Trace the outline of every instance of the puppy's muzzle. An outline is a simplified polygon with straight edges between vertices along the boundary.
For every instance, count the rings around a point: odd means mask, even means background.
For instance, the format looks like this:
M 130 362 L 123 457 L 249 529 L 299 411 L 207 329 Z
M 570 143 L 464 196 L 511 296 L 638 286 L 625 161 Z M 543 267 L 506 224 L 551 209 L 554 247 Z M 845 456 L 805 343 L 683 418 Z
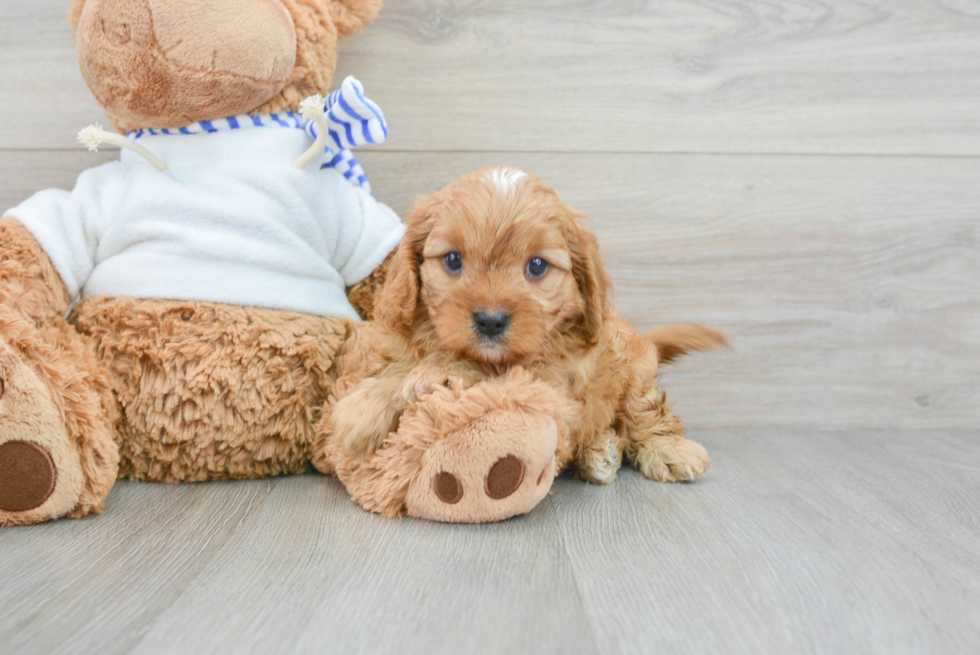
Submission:
M 504 333 L 509 325 L 511 316 L 508 313 L 500 311 L 493 313 L 481 310 L 473 313 L 473 325 L 476 332 L 481 335 L 491 339 L 495 338 Z

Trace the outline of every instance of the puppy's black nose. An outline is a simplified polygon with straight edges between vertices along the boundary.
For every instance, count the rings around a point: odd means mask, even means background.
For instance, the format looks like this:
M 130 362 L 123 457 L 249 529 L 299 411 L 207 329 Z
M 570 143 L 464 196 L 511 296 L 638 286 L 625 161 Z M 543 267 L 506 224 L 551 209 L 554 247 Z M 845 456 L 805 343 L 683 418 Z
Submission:
M 502 334 L 508 327 L 510 320 L 510 315 L 504 312 L 500 312 L 490 313 L 482 310 L 474 313 L 473 318 L 474 327 L 478 333 L 487 337 L 492 338 Z

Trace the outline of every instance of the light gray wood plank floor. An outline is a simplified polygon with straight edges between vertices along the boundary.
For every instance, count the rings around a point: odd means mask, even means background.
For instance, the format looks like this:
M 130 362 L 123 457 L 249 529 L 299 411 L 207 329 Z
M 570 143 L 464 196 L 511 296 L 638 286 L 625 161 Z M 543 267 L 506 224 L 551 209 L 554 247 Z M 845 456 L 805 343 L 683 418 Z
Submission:
M 102 517 L 0 531 L 0 653 L 228 652 L 977 653 L 980 646 L 980 6 L 972 0 L 672 1 L 387 0 L 382 15 L 366 32 L 343 43 L 337 77 L 356 74 L 386 112 L 392 137 L 381 147 L 358 153 L 378 197 L 404 213 L 412 200 L 477 167 L 507 162 L 537 172 L 592 220 L 617 290 L 617 307 L 640 327 L 688 319 L 718 325 L 734 336 L 734 351 L 693 357 L 670 368 L 663 383 L 692 437 L 706 443 L 715 461 L 706 479 L 695 484 L 659 486 L 627 470 L 613 487 L 599 488 L 564 479 L 531 515 L 491 526 L 452 526 L 380 519 L 353 506 L 336 480 L 319 476 L 181 486 L 119 483 Z M 78 129 L 103 117 L 78 72 L 64 0 L 0 1 L 0 210 L 46 187 L 70 188 L 79 172 L 117 155 L 85 152 L 74 141 Z
M 410 519 L 388 520 L 364 512 L 349 501 L 336 479 L 313 475 L 253 482 L 171 486 L 120 482 L 103 517 L 0 533 L 0 603 L 0 652 L 79 653 L 297 652 L 826 653 L 969 653 L 980 643 L 980 443 L 975 432 L 932 432 L 767 430 L 706 432 L 700 435 L 716 461 L 707 478 L 696 484 L 662 485 L 625 470 L 614 486 L 600 487 L 560 478 L 552 494 L 528 516 L 488 526 L 449 526 Z

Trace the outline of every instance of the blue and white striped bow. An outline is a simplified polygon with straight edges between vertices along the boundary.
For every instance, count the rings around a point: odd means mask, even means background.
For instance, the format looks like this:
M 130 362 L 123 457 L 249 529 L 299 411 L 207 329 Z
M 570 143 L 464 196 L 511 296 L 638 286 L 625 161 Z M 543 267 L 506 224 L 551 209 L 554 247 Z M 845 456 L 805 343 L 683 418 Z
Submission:
M 327 146 L 330 150 L 337 151 L 351 148 L 368 143 L 383 143 L 388 135 L 386 123 L 383 114 L 378 106 L 364 95 L 363 84 L 352 76 L 348 76 L 339 88 L 326 97 L 324 107 L 328 128 L 328 136 L 334 147 Z M 315 139 L 318 135 L 316 122 L 308 119 L 303 127 L 309 135 Z
M 328 129 L 325 153 L 334 156 L 320 168 L 334 168 L 354 185 L 371 192 L 371 188 L 364 171 L 351 152 L 351 148 L 370 143 L 383 143 L 388 134 L 385 118 L 379 106 L 365 96 L 363 84 L 353 76 L 348 76 L 337 90 L 328 95 L 323 106 Z M 278 127 L 303 129 L 314 139 L 318 138 L 316 121 L 306 120 L 297 112 L 289 111 L 260 115 L 246 114 L 208 121 L 199 121 L 189 126 L 178 128 L 141 128 L 127 133 L 128 138 L 138 139 L 145 135 L 171 135 L 182 134 L 187 135 L 261 127 Z

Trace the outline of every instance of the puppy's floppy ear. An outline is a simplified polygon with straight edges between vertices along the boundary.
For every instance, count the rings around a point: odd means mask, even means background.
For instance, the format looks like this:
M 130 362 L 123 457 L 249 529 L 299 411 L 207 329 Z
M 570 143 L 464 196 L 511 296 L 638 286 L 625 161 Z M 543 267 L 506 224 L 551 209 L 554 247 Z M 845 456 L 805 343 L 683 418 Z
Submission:
M 579 324 L 580 331 L 588 343 L 593 344 L 597 342 L 604 319 L 612 310 L 611 292 L 612 286 L 599 255 L 598 239 L 584 224 L 588 219 L 583 215 L 572 212 L 562 221 L 572 261 L 572 273 L 578 285 L 584 304 L 584 311 Z
M 355 34 L 374 21 L 382 5 L 382 0 L 329 0 L 330 8 L 338 33 L 341 38 Z
M 406 219 L 406 232 L 389 265 L 386 282 L 376 297 L 374 304 L 374 318 L 391 330 L 409 336 L 414 330 L 419 301 L 420 285 L 420 263 L 425 242 L 431 230 L 437 204 L 434 195 L 419 200 L 411 209 Z

